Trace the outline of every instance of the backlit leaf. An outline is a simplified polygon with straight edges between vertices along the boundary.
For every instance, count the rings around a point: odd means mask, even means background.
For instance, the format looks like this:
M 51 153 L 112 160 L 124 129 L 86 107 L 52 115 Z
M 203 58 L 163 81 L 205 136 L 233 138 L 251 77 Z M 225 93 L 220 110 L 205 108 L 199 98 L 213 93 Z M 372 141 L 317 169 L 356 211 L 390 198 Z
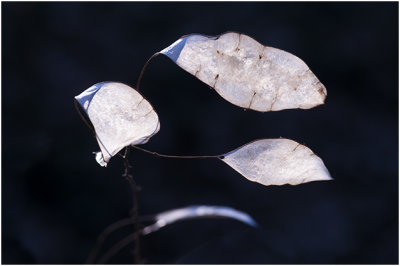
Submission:
M 91 122 L 94 128 L 97 140 L 101 150 L 101 154 L 96 153 L 96 161 L 102 166 L 106 166 L 112 156 L 113 156 L 126 146 L 146 143 L 151 137 L 159 131 L 160 127 L 158 116 L 151 105 L 139 92 L 125 84 L 117 82 L 101 82 L 90 87 L 75 98 L 85 111 Z
M 222 160 L 250 181 L 258 182 L 264 185 L 282 185 L 287 184 L 296 185 L 308 182 L 322 180 L 330 180 L 332 179 L 322 160 L 317 156 L 308 148 L 292 140 L 283 139 L 263 139 L 254 141 L 223 155 Z
M 285 51 L 263 45 L 246 35 L 234 32 L 230 32 L 217 36 L 208 36 L 197 34 L 191 34 L 183 37 L 160 52 L 167 56 L 182 68 L 216 90 L 226 100 L 238 106 L 263 112 L 297 108 L 308 109 L 323 104 L 327 94 L 326 89 L 303 61 L 297 57 Z

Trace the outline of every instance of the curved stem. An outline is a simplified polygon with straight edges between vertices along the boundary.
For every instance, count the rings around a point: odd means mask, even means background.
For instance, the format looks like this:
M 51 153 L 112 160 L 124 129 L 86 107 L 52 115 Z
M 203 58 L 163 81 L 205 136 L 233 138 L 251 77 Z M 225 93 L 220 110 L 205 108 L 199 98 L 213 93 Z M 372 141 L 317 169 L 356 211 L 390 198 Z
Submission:
M 105 229 L 103 231 L 99 236 L 86 261 L 86 264 L 94 264 L 97 257 L 105 241 L 111 233 L 123 227 L 134 224 L 136 222 L 131 218 L 124 218 L 110 225 Z M 151 221 L 155 220 L 155 215 L 148 215 L 144 216 L 141 216 L 140 219 L 141 222 L 146 221 Z M 142 234 L 142 230 L 140 230 L 141 235 Z
M 144 72 L 152 59 L 153 59 L 161 53 L 156 53 L 152 55 L 147 61 L 143 67 L 139 76 L 136 86 L 136 90 L 139 91 L 140 87 L 140 83 L 142 79 Z
M 160 154 L 156 152 L 151 151 L 135 146 L 130 146 L 132 147 L 143 152 L 150 154 L 157 157 L 169 158 L 180 159 L 205 159 L 212 158 L 221 159 L 225 156 L 223 155 L 207 155 L 203 156 L 193 155 L 188 156 L 172 155 Z
M 104 264 L 111 258 L 116 254 L 122 249 L 128 245 L 133 241 L 135 241 L 135 247 L 138 243 L 136 241 L 136 233 L 132 234 L 131 234 L 121 240 L 117 243 L 109 250 L 99 259 L 99 264 Z
M 129 225 L 133 224 L 134 222 L 132 218 L 125 218 L 114 223 L 109 226 L 101 233 L 96 242 L 96 243 L 92 249 L 92 250 L 87 259 L 86 264 L 94 264 L 95 260 L 99 253 L 104 242 L 111 233 L 120 228 Z

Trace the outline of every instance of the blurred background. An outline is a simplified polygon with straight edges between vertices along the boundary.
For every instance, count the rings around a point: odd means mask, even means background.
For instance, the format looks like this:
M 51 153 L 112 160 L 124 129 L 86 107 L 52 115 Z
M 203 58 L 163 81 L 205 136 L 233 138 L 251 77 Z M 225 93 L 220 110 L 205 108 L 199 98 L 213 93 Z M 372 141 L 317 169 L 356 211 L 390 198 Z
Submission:
M 2 264 L 83 264 L 101 231 L 115 221 L 128 217 L 132 204 L 129 187 L 121 175 L 124 169 L 120 158 L 113 158 L 105 169 L 95 162 L 92 152 L 99 150 L 96 141 L 74 109 L 73 97 L 99 81 L 119 81 L 134 86 L 145 62 L 154 53 L 163 49 L 183 35 L 194 33 L 215 35 L 228 31 L 242 32 L 267 45 L 285 50 L 303 59 L 326 87 L 329 95 L 324 105 L 308 110 L 290 110 L 262 113 L 246 111 L 227 102 L 207 86 L 181 69 L 166 57 L 159 56 L 151 62 L 142 80 L 141 91 L 159 114 L 162 130 L 142 147 L 161 153 L 185 155 L 213 155 L 230 151 L 257 138 L 290 138 L 307 146 L 322 158 L 335 180 L 331 182 L 315 182 L 294 186 L 265 186 L 250 182 L 218 160 L 182 160 L 157 158 L 133 149 L 130 156 L 135 180 L 142 188 L 140 195 L 140 215 L 146 215 L 194 204 L 226 205 L 248 213 L 260 224 L 260 228 L 251 228 L 236 221 L 224 219 L 195 220 L 177 223 L 143 238 L 142 255 L 146 263 L 189 263 L 335 264 L 398 263 L 398 3 L 148 3 L 34 3 L 2 2 Z M 102 255 L 118 241 L 133 231 L 128 227 L 116 231 L 105 243 Z M 132 244 L 111 259 L 108 263 L 133 263 Z

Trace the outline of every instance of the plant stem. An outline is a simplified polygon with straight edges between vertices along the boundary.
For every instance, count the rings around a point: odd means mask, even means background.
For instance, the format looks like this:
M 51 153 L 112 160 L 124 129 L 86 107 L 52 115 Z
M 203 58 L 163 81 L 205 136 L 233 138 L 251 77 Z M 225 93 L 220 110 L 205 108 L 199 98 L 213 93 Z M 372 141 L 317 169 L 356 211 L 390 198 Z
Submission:
M 180 159 L 206 159 L 210 158 L 223 159 L 224 155 L 207 155 L 203 156 L 195 155 L 186 156 L 176 155 L 170 155 L 162 154 L 144 149 L 136 146 L 130 146 L 132 147 L 143 152 L 150 154 L 157 157 L 169 158 Z
M 121 240 L 116 244 L 102 256 L 99 260 L 99 264 L 104 264 L 111 258 L 116 254 L 123 248 L 128 245 L 133 241 L 137 242 L 136 241 L 136 233 L 135 233 L 127 236 Z M 136 264 L 140 264 L 140 262 L 135 262 Z
M 96 243 L 92 249 L 92 250 L 87 259 L 86 264 L 94 264 L 97 257 L 102 247 L 104 242 L 111 233 L 120 228 L 129 225 L 134 224 L 134 222 L 132 218 L 125 218 L 114 223 L 109 226 L 101 233 L 96 242 Z
M 125 150 L 125 154 L 122 157 L 123 162 L 125 167 L 125 171 L 123 175 L 122 175 L 128 182 L 130 186 L 132 192 L 133 200 L 133 206 L 132 213 L 134 224 L 134 233 L 135 245 L 134 250 L 135 264 L 140 264 L 141 262 L 140 251 L 140 232 L 139 207 L 138 194 L 140 190 L 140 189 L 135 182 L 131 173 L 131 169 L 132 167 L 129 163 L 128 159 L 129 151 L 129 146 L 127 146 Z
M 147 61 L 143 67 L 139 76 L 136 86 L 136 90 L 138 91 L 140 90 L 139 86 L 140 88 L 140 83 L 142 79 L 144 72 L 152 59 L 153 59 L 161 53 L 156 53 L 152 55 Z

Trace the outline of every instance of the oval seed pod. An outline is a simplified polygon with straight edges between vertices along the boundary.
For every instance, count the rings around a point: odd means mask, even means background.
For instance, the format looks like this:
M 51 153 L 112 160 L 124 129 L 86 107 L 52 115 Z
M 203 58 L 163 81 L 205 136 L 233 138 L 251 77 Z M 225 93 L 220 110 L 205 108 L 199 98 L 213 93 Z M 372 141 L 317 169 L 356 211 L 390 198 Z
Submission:
M 307 109 L 323 104 L 327 94 L 326 89 L 301 59 L 289 53 L 282 50 L 262 45 L 247 35 L 233 32 L 229 32 L 218 36 L 208 36 L 197 34 L 192 34 L 184 36 L 171 45 L 159 52 L 167 56 L 179 66 L 213 88 L 226 100 L 238 106 L 262 112 L 296 108 Z
M 117 82 L 102 82 L 94 85 L 75 97 L 76 101 L 82 106 L 93 125 L 96 137 L 101 150 L 101 154 L 96 154 L 96 161 L 102 166 L 106 166 L 112 156 L 113 156 L 126 146 L 131 145 L 144 144 L 155 134 L 160 130 L 160 123 L 157 114 L 151 105 L 139 92 L 127 85 Z
M 250 181 L 257 182 L 264 185 L 282 185 L 287 184 L 296 185 L 313 181 L 328 180 L 332 179 L 322 160 L 317 156 L 307 147 L 292 140 L 283 139 L 262 139 L 251 142 L 233 151 L 224 154 L 221 160 L 223 161 Z

